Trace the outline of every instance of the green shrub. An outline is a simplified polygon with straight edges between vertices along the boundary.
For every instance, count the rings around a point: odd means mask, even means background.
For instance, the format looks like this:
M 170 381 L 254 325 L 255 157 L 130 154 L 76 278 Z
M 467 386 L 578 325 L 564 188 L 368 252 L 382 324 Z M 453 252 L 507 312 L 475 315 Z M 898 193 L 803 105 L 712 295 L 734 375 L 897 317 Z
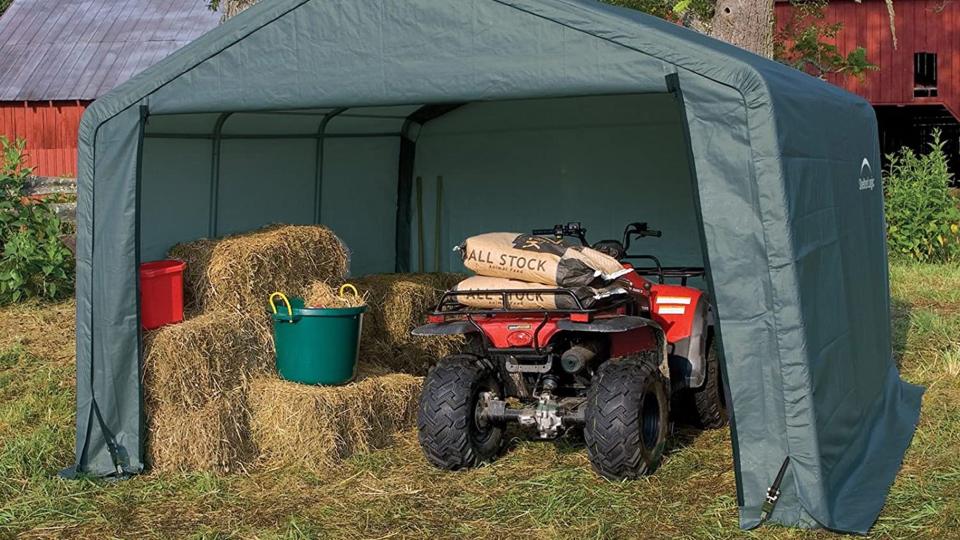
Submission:
M 884 184 L 888 245 L 892 257 L 911 259 L 923 262 L 944 262 L 960 260 L 960 201 L 950 190 L 951 175 L 943 148 L 940 131 L 936 131 L 928 153 L 920 155 L 907 148 L 888 156 L 889 165 Z
M 59 218 L 47 200 L 39 200 L 23 196 L 23 189 L 32 170 L 25 166 L 24 140 L 12 142 L 0 135 L 0 305 L 33 298 L 52 300 L 68 296 L 72 291 L 74 279 L 73 268 L 73 257 L 61 239 L 64 228 Z

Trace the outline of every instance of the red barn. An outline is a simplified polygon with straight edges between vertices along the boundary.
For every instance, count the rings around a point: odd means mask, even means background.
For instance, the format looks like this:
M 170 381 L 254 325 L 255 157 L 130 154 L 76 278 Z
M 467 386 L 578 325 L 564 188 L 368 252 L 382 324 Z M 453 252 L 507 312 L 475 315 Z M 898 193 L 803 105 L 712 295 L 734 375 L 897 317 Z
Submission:
M 10 139 L 26 138 L 30 164 L 40 176 L 76 176 L 78 125 L 84 109 L 93 100 L 217 25 L 220 17 L 201 0 L 16 0 L 0 19 L 0 134 Z
M 866 73 L 862 79 L 842 74 L 828 74 L 827 80 L 869 100 L 875 107 L 880 126 L 881 144 L 884 153 L 890 153 L 905 145 L 919 150 L 929 141 L 932 130 L 937 127 L 943 132 L 952 161 L 953 173 L 960 173 L 960 123 L 960 2 L 952 0 L 894 0 L 896 39 L 895 47 L 886 4 L 883 0 L 833 0 L 826 6 L 824 24 L 841 22 L 843 26 L 835 41 L 840 53 L 845 55 L 859 46 L 866 50 L 868 60 L 880 69 Z M 781 28 L 797 12 L 790 3 L 778 1 L 776 5 L 777 25 Z

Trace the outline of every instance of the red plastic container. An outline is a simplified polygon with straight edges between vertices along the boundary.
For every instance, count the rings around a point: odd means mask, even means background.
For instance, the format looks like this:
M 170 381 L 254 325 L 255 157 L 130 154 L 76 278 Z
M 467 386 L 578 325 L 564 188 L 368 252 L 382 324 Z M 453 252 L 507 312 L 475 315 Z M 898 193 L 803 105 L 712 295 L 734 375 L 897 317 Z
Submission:
M 149 330 L 158 328 L 170 324 L 182 322 L 183 318 L 183 274 L 187 263 L 176 260 L 163 260 L 143 263 L 140 267 L 141 305 L 141 323 L 144 329 Z

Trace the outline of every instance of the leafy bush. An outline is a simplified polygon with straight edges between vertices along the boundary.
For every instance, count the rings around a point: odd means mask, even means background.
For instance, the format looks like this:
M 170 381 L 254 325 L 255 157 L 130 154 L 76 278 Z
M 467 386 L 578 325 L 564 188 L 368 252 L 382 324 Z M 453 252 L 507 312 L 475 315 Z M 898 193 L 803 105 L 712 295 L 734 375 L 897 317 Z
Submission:
M 62 241 L 63 225 L 48 201 L 24 196 L 24 188 L 32 169 L 25 166 L 24 140 L 12 142 L 0 135 L 0 305 L 32 298 L 51 300 L 65 297 L 71 293 L 74 280 L 72 255 Z
M 884 184 L 888 243 L 891 254 L 895 257 L 912 259 L 923 262 L 943 262 L 960 260 L 960 199 L 950 191 L 951 177 L 940 132 L 936 131 L 928 153 L 920 155 L 907 148 L 888 156 L 889 165 Z

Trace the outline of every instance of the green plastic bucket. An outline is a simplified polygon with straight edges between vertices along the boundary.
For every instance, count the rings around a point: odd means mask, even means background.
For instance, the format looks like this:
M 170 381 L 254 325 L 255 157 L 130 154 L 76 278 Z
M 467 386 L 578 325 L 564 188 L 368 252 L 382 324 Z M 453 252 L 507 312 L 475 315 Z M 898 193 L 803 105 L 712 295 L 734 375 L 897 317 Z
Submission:
M 275 305 L 276 313 L 272 313 L 276 353 L 276 367 L 281 377 L 286 380 L 312 385 L 343 385 L 355 378 L 363 314 L 366 310 L 366 306 L 347 308 L 305 308 L 303 298 L 293 298 L 289 304 Z

